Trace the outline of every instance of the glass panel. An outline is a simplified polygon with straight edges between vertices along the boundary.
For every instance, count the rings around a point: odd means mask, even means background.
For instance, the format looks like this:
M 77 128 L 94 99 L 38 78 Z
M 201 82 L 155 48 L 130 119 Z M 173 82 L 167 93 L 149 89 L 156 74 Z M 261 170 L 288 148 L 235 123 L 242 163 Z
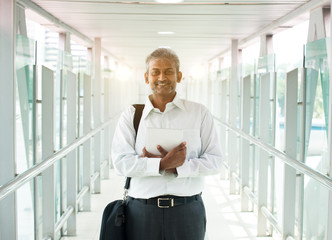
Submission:
M 316 181 L 306 176 L 305 175 L 304 182 L 304 193 L 303 204 L 304 202 L 303 211 L 303 240 L 322 239 L 326 239 L 327 217 L 328 201 L 328 190 Z
M 23 36 L 17 35 L 16 64 L 17 80 L 16 119 L 16 128 L 17 140 L 16 145 L 17 167 L 18 173 L 21 173 L 29 168 L 34 164 L 33 159 L 33 152 L 34 148 L 33 141 L 33 130 L 34 108 L 33 102 L 34 92 L 34 71 L 35 55 L 34 57 L 35 49 L 35 42 Z
M 310 167 L 324 174 L 328 173 L 327 144 L 328 114 L 329 88 L 329 49 L 329 39 L 322 39 L 309 43 L 305 47 L 306 88 L 305 121 L 305 163 Z M 328 201 L 328 190 L 312 179 L 305 177 L 303 187 L 304 191 L 303 235 L 303 239 L 325 239 L 325 237 Z
M 260 114 L 260 85 L 261 77 L 266 74 L 271 73 L 275 71 L 275 54 L 271 54 L 258 58 L 256 62 L 256 68 L 254 76 L 253 97 L 254 97 L 253 108 L 253 122 L 252 133 L 255 137 L 259 137 L 259 128 L 260 124 L 259 120 Z M 253 166 L 251 168 L 253 171 L 252 176 L 254 177 L 251 181 L 253 185 L 253 190 L 256 194 L 258 191 L 258 181 L 259 165 L 259 161 L 260 153 L 259 155 L 260 148 L 254 146 L 252 154 L 253 158 L 254 158 L 252 162 Z M 272 172 L 274 168 L 274 162 L 269 159 L 269 166 L 267 170 L 268 172 L 268 192 L 269 190 L 268 204 L 272 205 L 270 199 L 271 195 L 271 191 L 273 188 L 274 181 Z M 270 107 L 270 120 L 269 126 L 270 136 L 269 143 L 272 143 L 272 117 L 273 116 L 272 111 L 274 108 Z M 273 86 L 273 82 L 271 78 L 269 78 L 270 82 L 270 89 L 266 90 L 270 92 L 270 98 L 274 90 Z
M 328 105 L 329 97 L 328 93 L 329 85 L 329 69 L 328 65 L 329 41 L 328 39 L 322 39 L 307 44 L 305 49 L 306 58 L 305 56 L 306 78 L 306 99 L 305 138 L 305 150 L 306 156 L 305 163 L 314 169 L 324 174 L 328 173 L 327 147 L 328 111 Z
M 17 223 L 18 239 L 30 240 L 34 240 L 35 239 L 34 234 L 34 199 L 34 191 L 33 182 L 35 181 L 31 181 L 25 184 L 16 191 L 17 193 L 17 214 L 18 212 L 17 219 Z
M 16 131 L 15 144 L 17 173 L 20 174 L 33 166 L 35 162 L 34 155 L 34 127 L 33 122 L 35 117 L 34 115 L 35 111 L 33 102 L 34 96 L 34 75 L 35 53 L 35 41 L 32 40 L 20 35 L 16 35 L 16 73 L 17 79 L 16 108 Z M 33 240 L 35 238 L 34 227 L 35 223 L 34 212 L 34 192 L 33 181 L 25 184 L 17 190 L 17 233 L 19 239 Z

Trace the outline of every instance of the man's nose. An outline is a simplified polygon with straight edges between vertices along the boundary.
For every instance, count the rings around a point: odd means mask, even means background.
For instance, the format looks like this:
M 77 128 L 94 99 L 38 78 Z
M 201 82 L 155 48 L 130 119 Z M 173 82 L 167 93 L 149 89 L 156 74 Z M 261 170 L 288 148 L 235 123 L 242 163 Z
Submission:
M 162 80 L 166 79 L 166 74 L 162 72 L 161 72 L 158 77 L 158 80 Z

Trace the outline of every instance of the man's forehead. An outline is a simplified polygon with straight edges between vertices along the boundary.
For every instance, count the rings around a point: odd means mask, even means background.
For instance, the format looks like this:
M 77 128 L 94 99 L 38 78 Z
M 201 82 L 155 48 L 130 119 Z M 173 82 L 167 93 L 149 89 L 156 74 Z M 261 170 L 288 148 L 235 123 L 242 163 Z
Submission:
M 151 60 L 149 63 L 149 68 L 175 68 L 175 62 L 169 59 L 165 58 L 158 58 Z
M 172 70 L 176 69 L 173 67 L 159 67 L 153 66 L 151 67 L 150 65 L 150 70 Z

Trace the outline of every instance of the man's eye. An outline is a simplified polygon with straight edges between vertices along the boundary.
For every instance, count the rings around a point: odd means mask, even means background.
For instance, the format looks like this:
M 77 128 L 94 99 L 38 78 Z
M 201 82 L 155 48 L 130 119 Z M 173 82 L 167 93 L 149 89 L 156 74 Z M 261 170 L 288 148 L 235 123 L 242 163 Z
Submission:
M 159 74 L 159 72 L 157 71 L 152 71 L 151 74 L 153 76 L 155 76 Z
M 167 76 L 168 75 L 170 75 L 174 74 L 174 71 L 173 71 L 169 70 L 171 71 L 166 71 Z

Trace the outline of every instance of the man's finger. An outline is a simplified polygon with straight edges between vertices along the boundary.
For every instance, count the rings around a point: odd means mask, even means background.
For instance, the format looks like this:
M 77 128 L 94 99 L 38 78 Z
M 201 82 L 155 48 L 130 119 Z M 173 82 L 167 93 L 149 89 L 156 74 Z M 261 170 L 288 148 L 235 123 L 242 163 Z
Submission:
M 147 153 L 148 153 L 146 150 L 145 146 L 142 151 L 142 157 L 147 157 Z
M 159 145 L 157 145 L 157 148 L 159 152 L 160 152 L 162 156 L 166 156 L 166 155 L 168 152 L 163 148 Z
M 186 148 L 186 142 L 183 142 L 176 147 L 175 148 L 176 151 L 179 151 L 185 148 Z

